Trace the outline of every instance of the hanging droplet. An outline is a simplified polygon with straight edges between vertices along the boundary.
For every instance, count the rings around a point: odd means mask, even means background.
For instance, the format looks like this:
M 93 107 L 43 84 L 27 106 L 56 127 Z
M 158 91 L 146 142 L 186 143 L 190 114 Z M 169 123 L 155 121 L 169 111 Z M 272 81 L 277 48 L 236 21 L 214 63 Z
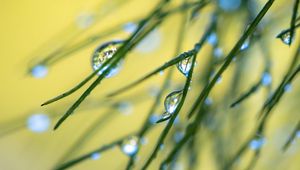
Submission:
M 284 31 L 282 31 L 278 36 L 277 34 L 277 38 L 279 38 L 284 44 L 289 45 L 291 44 L 294 38 L 293 36 L 291 39 L 291 32 L 286 30 Z
M 222 82 L 222 78 L 223 77 L 219 76 L 216 81 L 217 84 L 220 84 Z
M 159 149 L 162 150 L 165 148 L 164 144 L 160 144 Z
M 207 97 L 204 102 L 206 105 L 211 105 L 213 101 L 212 100 L 210 97 Z
M 171 93 L 165 98 L 164 105 L 165 109 L 167 113 L 173 114 L 176 109 L 178 105 L 181 100 L 183 94 L 182 90 L 178 91 L 175 91 Z
M 261 80 L 262 85 L 267 86 L 271 84 L 272 80 L 272 75 L 271 77 L 270 73 L 266 72 L 264 73 L 263 74 Z
M 38 65 L 34 66 L 31 70 L 31 75 L 36 78 L 42 78 L 46 76 L 47 76 L 48 72 L 48 68 L 44 65 Z
M 124 42 L 122 41 L 113 41 L 103 44 L 96 49 L 92 57 L 92 66 L 94 71 L 95 71 L 101 67 L 101 65 L 105 63 L 109 59 L 113 57 L 113 56 L 117 50 L 118 46 L 122 44 Z M 115 67 L 111 69 L 109 73 L 105 74 L 107 78 L 111 77 L 115 75 L 119 72 L 121 66 L 121 62 L 119 62 Z M 98 75 L 100 75 L 110 66 L 106 65 L 103 69 L 99 70 Z
M 164 76 L 164 71 L 163 70 L 158 73 L 162 76 L 163 74 Z
M 94 153 L 90 156 L 92 160 L 96 160 L 100 158 L 101 156 L 101 154 L 97 152 L 95 153 Z
M 243 51 L 244 50 L 248 49 L 250 45 L 250 40 L 251 39 L 247 38 L 242 45 L 240 49 L 241 50 Z
M 186 58 L 180 61 L 177 65 L 178 70 L 186 76 L 188 76 L 188 74 L 192 66 L 192 61 L 193 63 L 192 57 L 187 57 L 189 58 Z
M 257 150 L 261 148 L 265 143 L 265 138 L 259 135 L 258 134 L 255 138 L 250 141 L 249 146 L 252 150 Z
M 34 114 L 30 116 L 27 120 L 27 125 L 28 129 L 34 132 L 41 133 L 47 131 L 50 125 L 50 118 L 45 114 L 42 113 L 38 114 Z
M 300 139 L 300 131 L 299 129 L 296 133 L 296 137 Z
M 121 148 L 122 152 L 129 156 L 131 156 L 135 154 L 138 150 L 138 137 L 134 136 L 131 136 L 129 137 L 122 142 Z

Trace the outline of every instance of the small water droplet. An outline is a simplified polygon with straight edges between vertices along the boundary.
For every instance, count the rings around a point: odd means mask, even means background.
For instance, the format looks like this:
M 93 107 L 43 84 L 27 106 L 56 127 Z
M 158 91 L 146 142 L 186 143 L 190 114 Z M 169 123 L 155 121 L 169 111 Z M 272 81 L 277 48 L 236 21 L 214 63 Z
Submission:
M 192 66 L 192 61 L 193 63 L 192 57 L 188 57 L 188 58 L 181 60 L 177 65 L 178 70 L 186 76 L 188 76 L 188 74 Z
M 206 105 L 211 105 L 213 101 L 212 100 L 211 98 L 207 97 L 204 102 Z
M 175 91 L 171 93 L 165 98 L 164 105 L 166 112 L 172 114 L 176 109 L 178 105 L 181 100 L 183 94 L 182 90 L 178 91 Z
M 31 75 L 36 78 L 42 78 L 46 76 L 47 76 L 48 72 L 48 68 L 44 65 L 38 65 L 34 66 L 31 70 Z
M 208 36 L 207 41 L 208 43 L 212 45 L 216 45 L 218 40 L 217 35 L 216 33 L 212 33 Z
M 266 72 L 264 73 L 263 74 L 261 80 L 262 85 L 267 86 L 271 84 L 272 80 L 272 75 L 271 77 L 270 73 Z
M 261 136 L 257 135 L 255 138 L 250 141 L 249 146 L 252 150 L 257 150 L 261 148 L 265 143 L 265 138 Z
M 134 136 L 131 136 L 129 137 L 122 142 L 121 148 L 122 152 L 129 156 L 131 156 L 135 154 L 138 150 L 138 137 Z
M 299 129 L 296 133 L 296 137 L 299 138 L 300 138 L 300 131 Z
M 222 82 L 222 78 L 223 77 L 219 76 L 216 81 L 217 84 L 220 84 Z
M 133 33 L 137 28 L 137 24 L 130 22 L 125 24 L 124 24 L 123 28 L 125 32 L 129 33 Z
M 86 29 L 91 26 L 94 22 L 94 15 L 90 13 L 83 13 L 79 15 L 76 19 L 76 23 L 78 27 L 78 28 L 82 29 Z
M 41 133 L 47 131 L 49 127 L 51 122 L 50 121 L 50 117 L 49 119 L 48 115 L 41 113 L 37 114 L 34 114 L 29 117 L 28 117 L 27 121 L 27 125 L 28 129 L 34 132 Z
M 174 134 L 173 138 L 176 143 L 177 143 L 183 138 L 184 134 L 184 132 L 180 131 L 179 131 L 175 133 Z
M 94 71 L 100 68 L 102 64 L 109 60 L 109 59 L 113 57 L 113 56 L 117 50 L 118 46 L 124 42 L 122 41 L 110 41 L 99 46 L 95 51 L 92 57 L 92 66 Z M 121 62 L 120 62 L 113 68 L 110 71 L 106 76 L 107 78 L 111 77 L 115 75 L 119 72 L 121 66 Z M 106 65 L 103 69 L 99 70 L 98 75 L 100 75 L 110 66 Z
M 223 50 L 220 48 L 215 48 L 213 52 L 213 55 L 217 58 L 221 58 L 223 55 Z
M 151 124 L 155 124 L 160 118 L 160 116 L 156 114 L 152 114 L 149 119 L 149 121 Z
M 161 39 L 161 34 L 157 28 L 150 33 L 136 46 L 135 50 L 136 50 L 141 53 L 149 53 L 154 51 L 160 47 Z
M 164 71 L 160 71 L 159 73 L 161 76 L 164 75 Z
M 292 85 L 289 83 L 284 86 L 284 91 L 287 92 L 291 92 L 292 88 Z
M 123 101 L 125 102 L 122 102 L 118 103 L 117 107 L 118 111 L 126 115 L 130 115 L 128 114 L 132 113 L 133 109 L 133 107 L 131 103 L 129 102 Z
M 91 159 L 94 160 L 98 160 L 101 156 L 101 154 L 97 152 L 95 154 L 94 152 L 91 156 Z
M 284 44 L 289 45 L 293 42 L 290 41 L 293 41 L 294 37 L 291 39 L 291 32 L 289 31 L 284 31 L 282 32 L 276 37 L 279 38 Z
M 234 11 L 238 9 L 241 5 L 241 0 L 218 0 L 218 4 L 221 9 L 225 11 Z
M 144 137 L 143 136 L 140 140 L 141 144 L 144 145 L 148 144 L 148 138 Z
M 249 48 L 250 44 L 250 40 L 251 39 L 247 38 L 242 45 L 240 49 L 241 50 L 245 50 Z
M 159 147 L 160 150 L 163 150 L 165 148 L 164 144 L 161 144 Z

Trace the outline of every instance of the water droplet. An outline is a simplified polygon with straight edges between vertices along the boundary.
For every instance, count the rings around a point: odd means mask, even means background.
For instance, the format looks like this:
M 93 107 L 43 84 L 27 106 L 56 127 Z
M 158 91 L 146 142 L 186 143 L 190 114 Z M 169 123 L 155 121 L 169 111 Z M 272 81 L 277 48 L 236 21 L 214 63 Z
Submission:
M 276 37 L 279 38 L 284 44 L 289 45 L 293 42 L 290 41 L 293 41 L 294 37 L 291 39 L 291 36 L 290 31 L 286 31 L 286 30 L 282 32 Z
M 48 72 L 48 68 L 44 65 L 38 65 L 34 66 L 31 70 L 31 75 L 36 78 L 42 78 L 46 76 L 47 76 Z
M 212 33 L 208 36 L 207 41 L 208 43 L 212 45 L 216 45 L 218 40 L 217 35 L 216 33 Z
M 178 70 L 186 76 L 188 76 L 188 74 L 192 66 L 192 61 L 193 63 L 192 57 L 188 57 L 188 58 L 181 60 L 177 65 Z
M 217 58 L 221 58 L 223 55 L 223 50 L 220 48 L 215 48 L 213 52 L 213 55 Z
M 50 125 L 50 118 L 45 114 L 42 113 L 38 114 L 34 114 L 30 116 L 27 120 L 27 125 L 28 129 L 34 132 L 41 133 L 47 131 Z
M 184 132 L 180 131 L 179 131 L 175 133 L 174 134 L 173 138 L 176 143 L 177 143 L 183 138 L 184 134 Z
M 267 86 L 271 84 L 272 80 L 272 75 L 271 77 L 270 73 L 266 72 L 264 73 L 263 74 L 261 80 L 262 85 Z
M 250 44 L 250 40 L 251 39 L 247 38 L 242 45 L 240 49 L 241 50 L 245 50 L 249 48 Z
M 223 77 L 219 76 L 216 81 L 217 84 L 220 84 L 222 82 L 222 78 Z
M 286 84 L 284 87 L 284 91 L 287 92 L 291 92 L 292 88 L 292 86 L 289 82 L 289 84 Z
M 249 146 L 252 150 L 257 150 L 261 148 L 265 143 L 265 138 L 261 136 L 257 135 L 254 139 L 250 141 Z
M 118 111 L 126 115 L 130 115 L 128 114 L 132 113 L 133 109 L 133 107 L 131 103 L 129 102 L 123 101 L 125 102 L 122 102 L 118 103 L 117 107 Z
M 96 160 L 100 158 L 101 156 L 101 154 L 97 152 L 95 153 L 94 153 L 90 156 L 92 160 Z
M 208 98 L 205 99 L 204 103 L 207 105 L 211 105 L 213 101 L 212 100 L 212 99 L 208 97 Z
M 109 60 L 108 59 L 112 58 L 115 53 L 116 52 L 119 45 L 123 43 L 123 41 L 110 41 L 99 46 L 95 51 L 92 57 L 92 66 L 94 71 L 100 68 L 102 64 Z M 106 76 L 107 78 L 111 77 L 115 75 L 119 72 L 121 66 L 121 62 L 120 62 L 113 68 L 110 71 Z M 98 75 L 100 75 L 110 66 L 106 65 L 103 69 L 99 70 Z
M 129 138 L 125 139 L 122 143 L 121 148 L 122 152 L 129 156 L 131 156 L 135 154 L 138 150 L 138 137 L 134 136 L 130 136 Z
M 160 71 L 159 74 L 162 75 L 164 74 L 164 71 Z
M 124 31 L 128 33 L 133 33 L 137 28 L 137 24 L 130 22 L 128 23 L 126 23 L 123 27 Z
M 239 8 L 241 4 L 241 0 L 218 0 L 218 4 L 221 9 L 225 11 L 234 11 L 238 9 Z
M 165 98 L 164 105 L 166 112 L 172 114 L 176 109 L 182 97 L 183 92 L 182 91 L 182 90 L 178 91 L 175 91 L 171 93 Z
M 300 138 L 300 131 L 299 129 L 296 133 L 296 137 L 299 138 Z
M 140 140 L 141 144 L 144 145 L 148 144 L 148 139 L 146 137 L 142 137 Z
M 160 150 L 163 150 L 165 148 L 164 144 L 161 144 L 159 147 Z
M 156 29 L 154 30 L 145 37 L 137 46 L 135 50 L 136 50 L 141 53 L 149 53 L 155 51 L 159 46 L 160 48 L 161 38 L 161 33 Z
M 76 19 L 76 23 L 78 27 L 78 28 L 82 29 L 86 29 L 91 26 L 94 22 L 94 18 L 93 14 L 89 13 L 83 13 L 79 15 Z
M 152 114 L 149 119 L 149 121 L 151 124 L 155 124 L 160 118 L 160 116 L 156 114 Z

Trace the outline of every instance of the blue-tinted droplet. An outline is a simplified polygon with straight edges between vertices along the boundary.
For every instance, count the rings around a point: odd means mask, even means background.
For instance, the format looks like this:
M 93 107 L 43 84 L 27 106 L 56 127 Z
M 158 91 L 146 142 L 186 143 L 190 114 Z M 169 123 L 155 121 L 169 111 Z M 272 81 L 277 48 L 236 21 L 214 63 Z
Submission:
M 272 75 L 271 77 L 270 73 L 266 72 L 264 73 L 263 73 L 261 81 L 262 85 L 267 86 L 271 84 L 272 80 Z
M 37 133 L 41 133 L 47 131 L 50 125 L 50 118 L 45 114 L 42 113 L 38 114 L 34 114 L 29 117 L 28 117 L 27 121 L 27 125 L 28 129 L 32 131 Z
M 36 78 L 42 78 L 46 76 L 47 76 L 48 72 L 48 68 L 46 66 L 42 65 L 37 65 L 33 67 L 31 71 L 31 75 Z

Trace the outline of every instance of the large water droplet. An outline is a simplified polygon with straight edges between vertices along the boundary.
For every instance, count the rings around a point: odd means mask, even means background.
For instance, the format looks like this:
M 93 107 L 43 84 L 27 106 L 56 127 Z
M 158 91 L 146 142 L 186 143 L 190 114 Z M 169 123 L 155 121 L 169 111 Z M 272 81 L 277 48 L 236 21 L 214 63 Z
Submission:
M 42 113 L 38 114 L 34 114 L 30 116 L 27 120 L 27 125 L 28 129 L 34 132 L 41 133 L 47 131 L 50 125 L 50 118 L 45 114 Z
M 41 78 L 45 77 L 48 73 L 48 68 L 44 65 L 38 65 L 34 66 L 31 70 L 31 75 L 36 78 Z
M 129 156 L 131 156 L 135 154 L 137 152 L 138 148 L 138 137 L 134 136 L 131 136 L 129 137 L 122 142 L 121 148 L 122 152 Z
M 171 93 L 165 98 L 164 105 L 166 112 L 172 114 L 176 109 L 178 105 L 181 100 L 183 94 L 182 90 L 178 91 L 175 91 Z
M 261 136 L 257 135 L 255 138 L 250 141 L 249 146 L 252 150 L 257 150 L 261 148 L 265 143 L 265 138 Z
M 276 37 L 279 38 L 284 44 L 289 45 L 292 43 L 294 37 L 293 36 L 291 40 L 291 32 L 290 31 L 286 31 L 286 30 L 282 32 Z
M 109 60 L 109 59 L 113 57 L 113 56 L 117 50 L 118 46 L 124 42 L 122 41 L 111 41 L 106 43 L 105 43 L 98 47 L 95 51 L 92 57 L 92 66 L 94 71 L 100 68 L 102 64 Z M 119 72 L 121 66 L 121 62 L 120 62 L 113 68 L 110 71 L 106 76 L 107 78 L 111 77 L 115 75 Z M 100 75 L 110 66 L 106 65 L 103 69 L 99 70 L 98 75 Z
M 192 57 L 188 57 L 188 58 L 181 60 L 177 65 L 178 70 L 186 76 L 187 76 L 192 66 L 192 61 L 193 63 Z

